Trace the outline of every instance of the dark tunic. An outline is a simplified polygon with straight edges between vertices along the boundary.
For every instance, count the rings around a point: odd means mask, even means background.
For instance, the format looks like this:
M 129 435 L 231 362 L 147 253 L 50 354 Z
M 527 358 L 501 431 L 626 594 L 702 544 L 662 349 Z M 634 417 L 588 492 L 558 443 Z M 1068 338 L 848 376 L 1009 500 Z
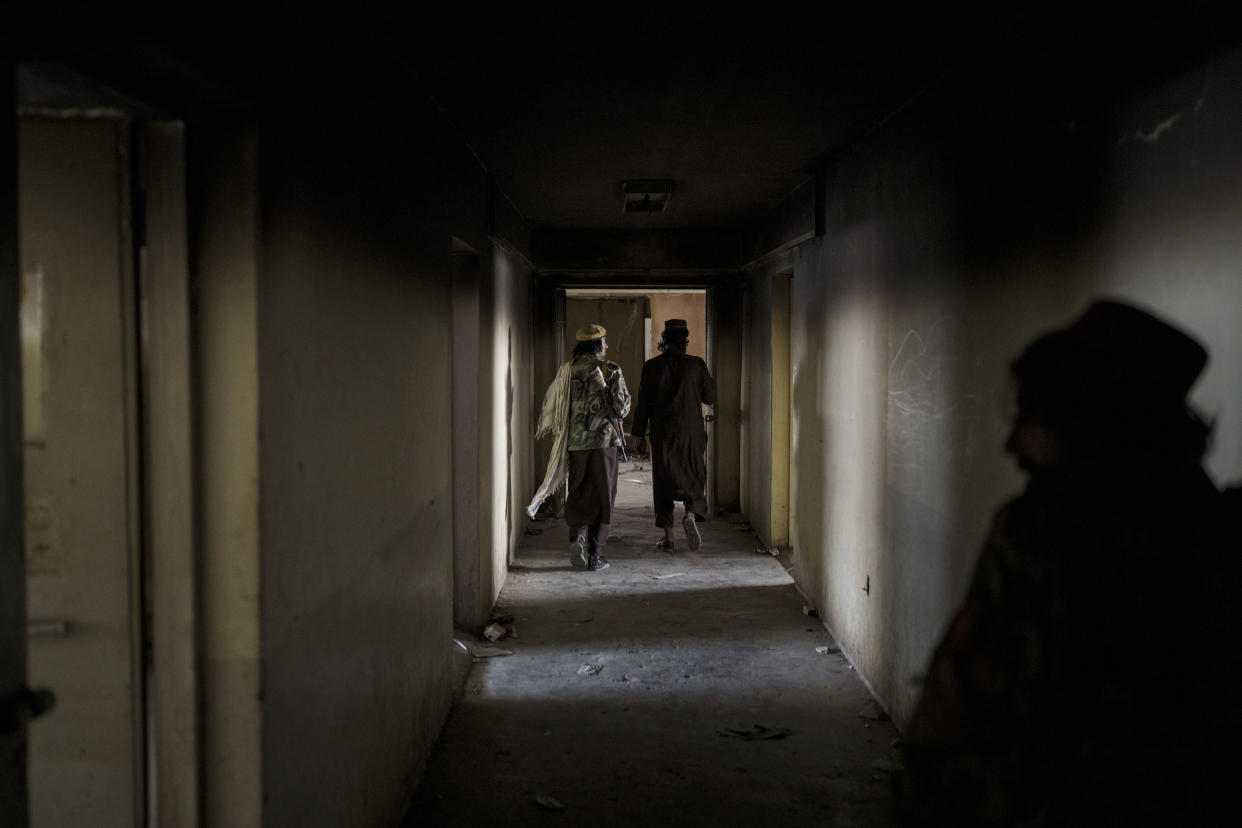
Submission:
M 696 356 L 669 351 L 647 361 L 643 367 L 632 433 L 639 436 L 650 436 L 653 468 L 653 491 L 658 526 L 671 526 L 672 500 L 683 501 L 702 521 L 707 509 L 704 493 L 706 478 L 704 456 L 707 440 L 701 405 L 716 403 L 715 384 L 704 361 Z
M 1087 468 L 1053 481 L 1033 480 L 1030 490 L 997 513 L 967 596 L 932 660 L 921 700 L 903 735 L 906 765 L 902 780 L 903 825 L 954 826 L 1050 826 L 1217 825 L 1225 794 L 1234 784 L 1220 768 L 1230 766 L 1242 726 L 1238 701 L 1242 694 L 1236 590 L 1239 586 L 1237 530 L 1227 528 L 1225 503 L 1199 469 L 1101 473 Z

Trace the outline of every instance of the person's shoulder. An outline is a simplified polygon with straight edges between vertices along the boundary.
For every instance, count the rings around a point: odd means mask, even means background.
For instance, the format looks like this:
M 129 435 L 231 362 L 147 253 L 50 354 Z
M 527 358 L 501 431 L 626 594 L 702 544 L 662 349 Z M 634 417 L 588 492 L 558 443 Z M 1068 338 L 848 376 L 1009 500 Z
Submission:
M 607 369 L 610 373 L 621 373 L 622 369 L 620 365 L 615 362 L 609 361 L 606 363 Z

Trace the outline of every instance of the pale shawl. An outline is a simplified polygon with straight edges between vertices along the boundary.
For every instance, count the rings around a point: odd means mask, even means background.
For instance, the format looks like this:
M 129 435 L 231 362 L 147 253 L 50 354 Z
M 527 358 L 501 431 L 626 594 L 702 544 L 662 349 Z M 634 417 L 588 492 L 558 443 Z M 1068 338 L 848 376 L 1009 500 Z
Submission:
M 527 515 L 533 519 L 543 502 L 566 483 L 568 476 L 567 441 L 570 406 L 570 386 L 572 359 L 560 366 L 554 379 L 546 392 L 535 435 L 539 439 L 550 435 L 554 437 L 544 479 L 527 508 Z

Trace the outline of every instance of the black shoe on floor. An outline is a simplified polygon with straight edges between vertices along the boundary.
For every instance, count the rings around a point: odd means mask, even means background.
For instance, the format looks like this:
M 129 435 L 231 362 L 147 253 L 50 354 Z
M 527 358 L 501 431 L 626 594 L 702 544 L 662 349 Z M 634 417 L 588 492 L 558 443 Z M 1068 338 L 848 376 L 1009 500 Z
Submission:
M 599 571 L 608 568 L 610 564 L 607 559 L 600 555 L 596 554 L 591 556 L 587 564 L 588 571 Z
M 674 545 L 672 539 L 663 539 L 657 542 L 657 547 L 660 552 L 671 553 L 674 551 Z
M 588 557 L 586 540 L 581 536 L 570 542 L 570 561 L 572 566 L 579 568 L 584 568 L 588 566 Z
M 700 548 L 701 542 L 701 536 L 697 527 L 694 514 L 687 514 L 683 519 L 682 523 L 687 539 L 689 547 L 691 551 L 696 551 Z

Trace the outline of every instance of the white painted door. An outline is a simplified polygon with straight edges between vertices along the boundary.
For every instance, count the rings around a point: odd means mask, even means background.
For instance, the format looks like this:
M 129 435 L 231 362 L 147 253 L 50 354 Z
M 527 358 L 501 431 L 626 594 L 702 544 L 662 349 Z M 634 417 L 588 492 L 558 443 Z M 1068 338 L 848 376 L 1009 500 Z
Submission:
M 19 219 L 22 302 L 29 684 L 52 689 L 58 700 L 54 711 L 30 725 L 29 788 L 31 826 L 135 826 L 141 823 L 140 667 L 135 641 L 139 640 L 138 521 L 134 286 L 130 224 L 130 167 L 126 122 L 116 117 L 21 117 L 19 124 Z

